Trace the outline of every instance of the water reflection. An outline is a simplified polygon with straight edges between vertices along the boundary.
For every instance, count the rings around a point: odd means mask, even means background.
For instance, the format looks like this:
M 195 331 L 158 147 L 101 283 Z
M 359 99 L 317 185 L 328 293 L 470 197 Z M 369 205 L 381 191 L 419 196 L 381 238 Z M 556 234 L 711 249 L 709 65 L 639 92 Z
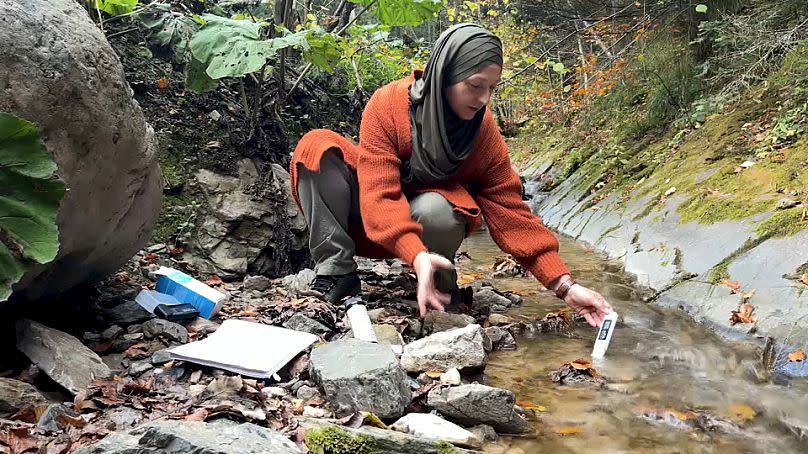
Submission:
M 758 365 L 758 352 L 749 345 L 727 343 L 677 311 L 661 310 L 642 302 L 629 280 L 614 263 L 609 263 L 573 241 L 561 238 L 561 252 L 576 279 L 583 284 L 601 292 L 621 315 L 607 357 L 595 366 L 610 382 L 608 389 L 596 390 L 591 387 L 556 386 L 547 375 L 564 363 L 580 357 L 589 359 L 596 331 L 580 324 L 572 338 L 543 334 L 531 339 L 519 337 L 517 351 L 493 353 L 486 370 L 492 385 L 513 390 L 520 401 L 544 407 L 536 424 L 536 433 L 527 437 L 502 439 L 485 447 L 485 453 L 539 453 L 773 453 L 808 452 L 808 440 L 793 433 L 802 426 L 808 435 L 808 400 L 805 396 L 805 385 L 785 387 L 759 381 L 753 371 Z M 757 413 L 753 420 L 744 424 L 740 434 L 724 434 L 651 423 L 638 416 L 638 407 L 668 408 L 680 411 L 703 411 L 724 418 L 734 418 L 739 406 L 749 406 Z M 517 292 L 525 297 L 525 305 L 512 313 L 539 317 L 564 305 L 530 278 L 504 278 L 489 280 L 498 288 Z M 472 257 L 459 265 L 461 272 L 486 271 L 500 251 L 485 233 L 470 237 L 461 248 Z

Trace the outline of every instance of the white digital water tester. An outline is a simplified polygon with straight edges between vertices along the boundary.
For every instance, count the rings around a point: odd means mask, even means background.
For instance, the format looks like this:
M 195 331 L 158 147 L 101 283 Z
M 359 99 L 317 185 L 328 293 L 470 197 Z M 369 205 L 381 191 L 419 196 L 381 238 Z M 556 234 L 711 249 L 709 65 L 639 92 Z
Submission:
M 609 346 L 618 317 L 616 312 L 613 311 L 605 316 L 598 332 L 591 356 L 595 359 L 603 358 Z

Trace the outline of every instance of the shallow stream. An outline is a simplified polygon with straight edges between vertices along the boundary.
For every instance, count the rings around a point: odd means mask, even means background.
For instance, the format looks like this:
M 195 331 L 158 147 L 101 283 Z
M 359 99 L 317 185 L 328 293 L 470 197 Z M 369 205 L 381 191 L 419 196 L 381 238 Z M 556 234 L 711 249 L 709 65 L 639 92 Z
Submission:
M 804 381 L 781 386 L 761 377 L 760 352 L 750 345 L 726 342 L 678 311 L 661 309 L 643 302 L 618 264 L 606 260 L 572 240 L 560 238 L 562 255 L 578 282 L 602 293 L 621 315 L 606 358 L 594 364 L 610 385 L 601 390 L 591 385 L 557 385 L 550 380 L 549 373 L 566 363 L 579 358 L 589 359 L 596 331 L 580 322 L 571 337 L 554 334 L 541 334 L 533 338 L 518 337 L 518 350 L 492 353 L 486 371 L 492 385 L 512 390 L 520 403 L 533 408 L 536 415 L 535 433 L 519 438 L 503 438 L 485 447 L 485 453 L 769 453 L 808 452 L 808 439 L 797 434 L 800 426 L 808 436 L 808 386 Z M 531 277 L 488 279 L 496 288 L 518 292 L 525 298 L 524 305 L 507 315 L 535 317 L 560 309 L 563 305 Z M 461 272 L 489 272 L 494 256 L 502 254 L 487 234 L 479 233 L 466 240 L 461 248 L 472 258 L 458 265 Z M 694 421 L 685 416 L 696 413 L 731 422 L 730 427 L 740 427 L 736 434 L 693 428 Z M 653 421 L 641 415 L 649 413 L 649 409 L 657 409 L 668 422 Z

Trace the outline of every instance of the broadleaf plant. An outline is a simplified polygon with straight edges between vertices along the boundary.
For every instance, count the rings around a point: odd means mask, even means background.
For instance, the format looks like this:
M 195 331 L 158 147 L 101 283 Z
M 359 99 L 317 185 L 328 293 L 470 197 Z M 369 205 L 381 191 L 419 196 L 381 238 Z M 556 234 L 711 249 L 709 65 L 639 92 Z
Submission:
M 0 303 L 10 297 L 12 285 L 18 282 L 26 271 L 34 265 L 48 263 L 56 257 L 59 247 L 58 231 L 56 216 L 65 191 L 64 183 L 56 175 L 57 166 L 45 148 L 36 126 L 30 122 L 10 114 L 0 112 Z
M 95 0 L 92 5 L 93 7 L 110 15 L 114 16 L 131 13 L 138 4 L 138 0 Z
M 434 17 L 443 7 L 443 0 L 350 0 L 351 2 L 359 4 L 363 6 L 373 5 L 371 11 L 384 25 L 395 26 L 417 26 Z

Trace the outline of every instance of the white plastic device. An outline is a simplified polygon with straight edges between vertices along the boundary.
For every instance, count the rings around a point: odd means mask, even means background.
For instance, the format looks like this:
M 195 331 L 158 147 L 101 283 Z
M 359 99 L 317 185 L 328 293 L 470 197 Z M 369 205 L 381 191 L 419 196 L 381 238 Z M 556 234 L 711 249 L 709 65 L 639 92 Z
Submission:
M 347 311 L 347 315 L 354 338 L 374 343 L 378 342 L 370 319 L 366 307 L 362 302 L 361 298 L 355 297 L 346 301 Z
M 613 311 L 605 316 L 598 333 L 591 356 L 595 359 L 603 358 L 607 350 L 615 328 L 618 317 L 617 313 Z

